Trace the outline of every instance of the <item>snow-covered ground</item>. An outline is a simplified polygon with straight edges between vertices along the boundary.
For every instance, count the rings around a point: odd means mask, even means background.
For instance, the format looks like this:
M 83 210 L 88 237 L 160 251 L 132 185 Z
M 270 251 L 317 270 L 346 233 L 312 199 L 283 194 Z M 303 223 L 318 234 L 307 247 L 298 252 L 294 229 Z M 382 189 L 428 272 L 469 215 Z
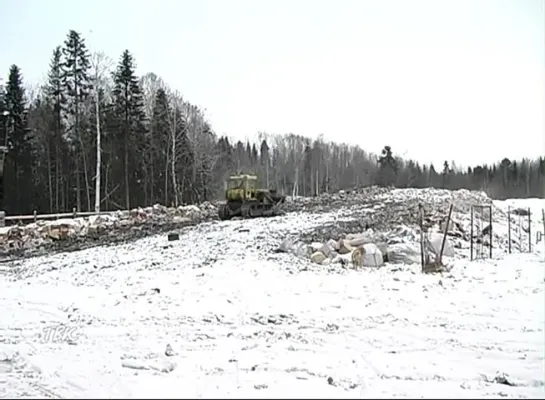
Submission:
M 9 266 L 9 272 L 0 272 L 0 397 L 107 398 L 284 397 L 331 397 L 342 398 L 401 397 L 449 398 L 504 397 L 544 398 L 545 253 L 541 242 L 532 254 L 497 254 L 493 260 L 468 261 L 459 259 L 448 275 L 421 275 L 419 266 L 386 265 L 382 268 L 357 271 L 315 265 L 291 255 L 271 252 L 284 237 L 347 216 L 341 213 L 295 214 L 266 219 L 207 223 L 181 231 L 180 241 L 168 242 L 164 234 L 128 244 L 29 259 Z M 496 378 L 507 373 L 507 383 Z M 542 201 L 533 206 L 541 213 Z

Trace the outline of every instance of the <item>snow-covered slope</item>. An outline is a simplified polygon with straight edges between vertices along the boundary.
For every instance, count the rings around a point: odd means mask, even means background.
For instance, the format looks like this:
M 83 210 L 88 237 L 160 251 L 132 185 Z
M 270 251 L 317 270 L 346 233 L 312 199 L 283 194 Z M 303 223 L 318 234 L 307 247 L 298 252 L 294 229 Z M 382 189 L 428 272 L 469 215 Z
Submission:
M 0 397 L 150 397 L 173 398 L 217 397 L 335 397 L 340 398 L 387 397 L 543 397 L 544 293 L 545 267 L 541 247 L 533 254 L 498 255 L 494 260 L 470 262 L 460 259 L 448 275 L 421 275 L 418 266 L 387 265 L 383 268 L 358 271 L 316 265 L 292 255 L 271 252 L 282 239 L 315 226 L 347 218 L 347 210 L 320 214 L 295 213 L 271 219 L 206 223 L 180 232 L 180 241 L 168 242 L 164 234 L 127 244 L 35 258 L 12 264 L 0 276 Z

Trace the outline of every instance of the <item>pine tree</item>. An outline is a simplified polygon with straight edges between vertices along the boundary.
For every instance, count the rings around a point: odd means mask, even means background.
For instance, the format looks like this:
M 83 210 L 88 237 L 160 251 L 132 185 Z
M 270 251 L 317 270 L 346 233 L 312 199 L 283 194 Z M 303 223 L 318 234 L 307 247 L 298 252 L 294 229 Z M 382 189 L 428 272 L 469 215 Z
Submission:
M 169 123 L 168 119 L 169 111 L 168 97 L 164 89 L 160 88 L 156 93 L 152 117 L 152 121 L 150 125 L 152 145 L 155 152 L 151 161 L 152 171 L 151 169 L 152 190 L 155 190 L 155 177 L 157 177 L 158 188 L 157 188 L 159 202 L 164 200 L 164 204 L 169 204 L 168 193 L 169 177 L 168 173 L 169 159 Z M 151 196 L 153 199 L 153 191 Z
M 1 139 L 0 146 L 4 146 L 7 142 L 7 127 L 8 117 L 6 112 L 6 106 L 5 101 L 6 89 L 2 77 L 0 77 L 0 121 L 1 125 L 0 130 L 2 133 Z
M 22 75 L 20 70 L 16 65 L 12 65 L 10 69 L 5 96 L 5 109 L 8 113 L 7 117 L 8 137 L 8 150 L 6 167 L 6 192 L 10 213 L 30 213 L 33 205 L 31 195 L 33 191 L 32 172 L 32 147 L 30 133 L 27 124 L 28 123 L 25 102 L 25 91 L 23 85 Z
M 259 159 L 258 152 L 258 151 L 255 143 L 253 143 L 251 152 L 251 156 L 252 164 L 253 168 L 256 168 L 258 163 L 258 157 Z
M 2 133 L 1 137 L 0 146 L 4 146 L 7 144 L 8 130 L 8 115 L 6 111 L 5 104 L 5 87 L 2 79 L 0 76 L 0 130 Z M 0 147 L 0 201 L 0 210 L 5 210 L 4 201 L 4 165 L 5 155 L 4 148 Z
M 303 155 L 304 164 L 303 165 L 303 180 L 304 178 L 303 187 L 303 196 L 308 196 L 311 194 L 312 182 L 312 151 L 309 140 L 307 141 L 304 148 Z
M 262 167 L 264 167 L 265 171 L 264 171 L 266 183 L 266 187 L 269 188 L 270 186 L 270 170 L 269 172 L 271 160 L 270 159 L 269 147 L 266 140 L 264 138 L 261 143 L 260 150 L 260 162 Z
M 190 141 L 187 135 L 187 129 L 181 129 L 179 148 L 180 154 L 178 160 L 178 169 L 181 171 L 180 178 L 182 185 L 182 201 L 185 203 L 191 203 L 194 201 L 193 196 L 193 189 L 192 172 L 195 160 L 195 155 Z
M 133 57 L 128 50 L 124 50 L 114 76 L 114 93 L 116 108 L 116 113 L 118 118 L 121 137 L 123 160 L 123 169 L 125 200 L 125 205 L 128 210 L 131 204 L 131 183 L 134 184 L 138 182 L 138 173 L 139 166 L 136 160 L 137 155 L 143 146 L 144 120 L 143 97 L 139 82 L 135 74 L 135 65 Z M 137 173 L 130 175 L 129 171 Z
M 393 156 L 391 146 L 386 145 L 383 149 L 381 155 L 378 160 L 379 167 L 378 184 L 384 186 L 388 186 L 393 185 L 396 181 L 396 177 L 398 170 L 398 166 L 396 160 Z
M 64 92 L 63 79 L 63 64 L 61 47 L 57 46 L 54 51 L 51 59 L 47 82 L 45 90 L 48 98 L 48 102 L 52 105 L 54 124 L 53 134 L 54 150 L 54 161 L 51 163 L 53 171 L 49 171 L 54 175 L 54 209 L 58 212 L 66 209 L 63 187 L 64 157 L 62 156 L 64 153 L 63 124 L 62 111 L 66 104 Z
M 81 210 L 81 178 L 80 176 L 82 168 L 85 176 L 86 185 L 87 203 L 88 210 L 91 210 L 91 204 L 90 189 L 88 175 L 89 168 L 86 157 L 88 138 L 84 136 L 84 123 L 83 108 L 92 88 L 89 75 L 90 65 L 90 57 L 83 39 L 77 31 L 70 30 L 66 39 L 63 50 L 64 60 L 62 72 L 62 81 L 66 98 L 64 112 L 68 123 L 67 127 L 68 139 L 75 156 L 76 202 L 77 211 Z

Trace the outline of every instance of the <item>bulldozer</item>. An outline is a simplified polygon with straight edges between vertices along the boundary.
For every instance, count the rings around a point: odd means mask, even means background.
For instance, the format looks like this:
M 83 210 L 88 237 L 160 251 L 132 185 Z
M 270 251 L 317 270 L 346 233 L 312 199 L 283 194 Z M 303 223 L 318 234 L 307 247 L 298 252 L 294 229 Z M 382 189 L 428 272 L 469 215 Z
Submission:
M 221 205 L 218 210 L 218 215 L 221 220 L 228 220 L 235 217 L 250 218 L 278 215 L 277 206 L 285 201 L 285 196 L 278 195 L 274 189 L 256 189 L 257 179 L 256 175 L 242 174 L 230 176 L 227 182 L 227 188 L 225 192 L 226 203 Z

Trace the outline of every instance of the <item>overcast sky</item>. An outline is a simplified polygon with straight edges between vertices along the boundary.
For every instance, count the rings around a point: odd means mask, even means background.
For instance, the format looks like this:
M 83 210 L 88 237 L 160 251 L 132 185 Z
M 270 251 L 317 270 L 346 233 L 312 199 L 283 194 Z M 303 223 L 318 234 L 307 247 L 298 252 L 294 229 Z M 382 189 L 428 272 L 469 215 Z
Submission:
M 506 157 L 533 157 L 545 154 L 545 23 L 544 0 L 353 0 L 322 1 L 318 0 L 108 0 L 0 0 L 3 15 L 0 27 L 0 74 L 4 77 L 13 62 L 21 67 L 27 82 L 38 83 L 45 74 L 53 48 L 63 42 L 69 29 L 78 30 L 85 37 L 90 48 L 104 51 L 117 61 L 122 51 L 129 48 L 138 63 L 137 73 L 155 72 L 192 102 L 205 108 L 215 132 L 237 138 L 251 138 L 260 130 L 272 133 L 295 133 L 315 137 L 321 133 L 328 139 L 358 144 L 368 151 L 377 152 L 388 143 L 395 152 L 423 161 L 441 163 L 445 158 L 467 165 Z

